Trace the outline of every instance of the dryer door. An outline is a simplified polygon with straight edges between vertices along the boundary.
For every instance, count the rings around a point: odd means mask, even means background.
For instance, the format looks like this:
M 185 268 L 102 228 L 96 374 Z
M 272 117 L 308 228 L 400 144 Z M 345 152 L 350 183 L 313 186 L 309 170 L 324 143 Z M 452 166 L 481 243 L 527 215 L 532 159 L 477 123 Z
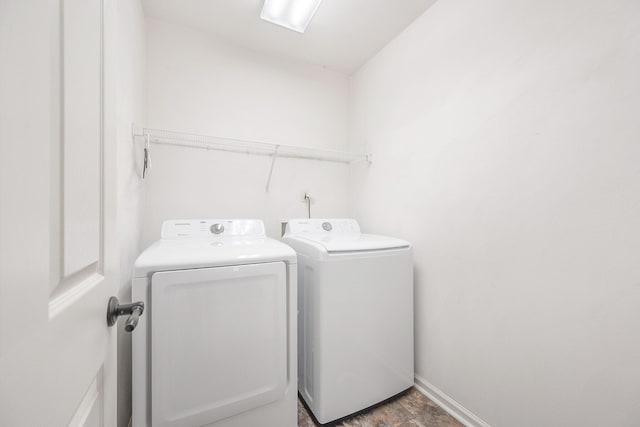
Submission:
M 151 415 L 153 426 L 202 426 L 277 400 L 284 396 L 287 382 L 287 290 L 286 267 L 283 262 L 269 263 L 154 273 L 152 277 L 150 314 L 152 321 L 151 344 Z

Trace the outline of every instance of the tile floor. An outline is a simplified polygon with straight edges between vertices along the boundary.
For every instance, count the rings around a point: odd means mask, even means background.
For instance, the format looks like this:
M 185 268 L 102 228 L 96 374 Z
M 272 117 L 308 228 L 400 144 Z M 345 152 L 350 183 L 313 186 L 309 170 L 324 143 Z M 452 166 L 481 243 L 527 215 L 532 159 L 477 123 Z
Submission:
M 371 410 L 367 412 L 345 420 L 336 426 L 343 427 L 462 427 L 462 425 L 433 402 L 415 389 L 411 390 L 394 400 Z M 316 425 L 301 402 L 298 401 L 298 427 L 315 427 Z

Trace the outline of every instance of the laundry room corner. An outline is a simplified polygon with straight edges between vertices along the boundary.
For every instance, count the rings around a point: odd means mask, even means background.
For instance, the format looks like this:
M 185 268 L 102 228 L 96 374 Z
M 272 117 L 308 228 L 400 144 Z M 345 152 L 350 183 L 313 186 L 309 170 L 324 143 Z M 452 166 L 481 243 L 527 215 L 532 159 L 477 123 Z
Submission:
M 146 71 L 147 126 L 154 128 L 227 138 L 346 152 L 348 143 L 348 76 L 324 67 L 290 59 L 280 59 L 233 44 L 211 32 L 165 22 L 162 16 L 148 15 L 146 21 L 147 56 Z M 208 215 L 233 218 L 262 218 L 271 237 L 280 237 L 281 220 L 307 216 L 304 193 L 310 194 L 313 215 L 347 216 L 348 212 L 348 165 L 343 163 L 276 157 L 270 174 L 273 157 L 193 149 L 151 144 L 152 165 L 145 183 L 145 218 L 142 241 L 145 246 L 156 240 L 162 221 L 168 218 L 197 218 Z

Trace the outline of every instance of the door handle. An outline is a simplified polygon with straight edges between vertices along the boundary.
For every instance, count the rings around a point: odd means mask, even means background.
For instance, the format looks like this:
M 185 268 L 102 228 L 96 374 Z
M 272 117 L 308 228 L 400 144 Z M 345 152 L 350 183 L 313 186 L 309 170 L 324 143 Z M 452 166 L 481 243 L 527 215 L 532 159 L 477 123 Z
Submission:
M 137 325 L 139 317 L 144 311 L 144 303 L 140 301 L 127 304 L 120 304 L 118 298 L 113 296 L 109 299 L 107 311 L 107 323 L 109 327 L 113 326 L 116 323 L 119 316 L 128 315 L 124 328 L 126 332 L 132 332 Z

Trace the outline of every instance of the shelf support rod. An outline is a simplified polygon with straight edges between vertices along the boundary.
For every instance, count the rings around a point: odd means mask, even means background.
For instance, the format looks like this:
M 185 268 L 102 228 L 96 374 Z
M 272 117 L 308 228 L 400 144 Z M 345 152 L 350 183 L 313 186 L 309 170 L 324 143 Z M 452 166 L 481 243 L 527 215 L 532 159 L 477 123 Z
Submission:
M 277 145 L 276 144 L 275 149 L 273 155 L 267 182 L 266 187 L 266 191 L 268 194 L 269 190 L 270 184 L 274 167 L 279 147 L 281 146 Z

